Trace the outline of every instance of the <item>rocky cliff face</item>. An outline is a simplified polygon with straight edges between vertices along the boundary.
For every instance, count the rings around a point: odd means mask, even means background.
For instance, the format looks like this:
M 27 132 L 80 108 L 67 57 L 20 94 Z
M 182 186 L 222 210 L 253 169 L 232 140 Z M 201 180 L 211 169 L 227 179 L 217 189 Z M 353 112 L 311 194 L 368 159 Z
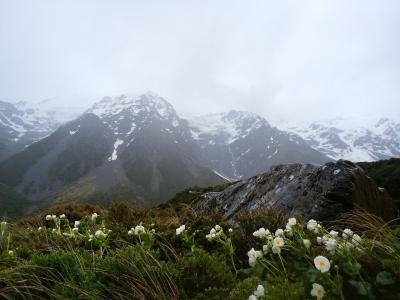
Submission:
M 335 163 L 328 163 L 320 167 L 308 164 L 292 164 L 275 166 L 265 173 L 233 184 L 221 192 L 205 193 L 200 199 L 191 204 L 198 212 L 215 212 L 223 214 L 225 218 L 230 218 L 240 211 L 252 211 L 263 205 L 281 210 L 291 214 L 298 214 L 308 218 L 312 218 L 320 220 L 329 220 L 354 207 L 359 206 L 388 220 L 394 218 L 394 209 L 392 199 L 384 189 L 378 187 L 374 181 L 366 175 L 360 167 L 348 161 L 341 160 Z

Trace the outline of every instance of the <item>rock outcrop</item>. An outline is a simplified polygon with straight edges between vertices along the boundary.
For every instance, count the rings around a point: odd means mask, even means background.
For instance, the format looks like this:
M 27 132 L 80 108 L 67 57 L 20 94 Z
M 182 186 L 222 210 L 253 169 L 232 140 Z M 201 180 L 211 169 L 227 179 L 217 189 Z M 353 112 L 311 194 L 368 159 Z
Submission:
M 383 189 L 378 187 L 374 181 L 357 165 L 348 161 L 340 160 L 334 163 L 328 163 L 322 166 L 316 166 L 308 164 L 292 164 L 275 166 L 265 173 L 246 180 L 234 183 L 222 191 L 203 194 L 201 199 L 192 203 L 192 207 L 199 212 L 215 212 L 223 214 L 225 218 L 231 218 L 240 211 L 252 211 L 263 205 L 281 210 L 288 213 L 301 215 L 308 219 L 312 218 L 320 220 L 330 220 L 356 206 L 363 208 L 387 220 L 394 218 L 394 210 L 393 201 L 387 192 Z

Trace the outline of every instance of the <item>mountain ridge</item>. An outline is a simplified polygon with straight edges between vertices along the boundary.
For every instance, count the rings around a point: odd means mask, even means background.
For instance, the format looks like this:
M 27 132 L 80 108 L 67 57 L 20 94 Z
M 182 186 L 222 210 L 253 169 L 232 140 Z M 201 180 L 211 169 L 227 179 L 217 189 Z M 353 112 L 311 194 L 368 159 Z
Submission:
M 314 122 L 308 125 L 296 126 L 287 126 L 285 129 L 296 133 L 306 140 L 310 146 L 317 150 L 334 159 L 347 159 L 353 161 L 369 161 L 384 160 L 393 157 L 400 157 L 400 121 L 395 121 L 388 118 L 382 118 L 362 120 L 356 120 L 352 118 L 335 118 L 330 120 Z
M 0 165 L 0 181 L 4 182 L 26 196 L 33 202 L 56 195 L 61 200 L 60 192 L 70 195 L 71 189 L 76 191 L 76 186 L 86 186 L 81 191 L 106 192 L 120 184 L 129 186 L 143 205 L 150 204 L 154 205 L 173 196 L 177 192 L 187 187 L 198 184 L 205 186 L 220 183 L 224 181 L 220 176 L 200 164 L 195 157 L 191 156 L 192 146 L 189 142 L 190 135 L 185 121 L 180 122 L 172 106 L 167 102 L 147 93 L 119 110 L 115 110 L 115 103 L 111 103 L 112 112 L 103 114 L 93 109 L 98 115 L 88 112 L 76 119 L 62 126 L 51 135 L 29 146 L 23 151 L 11 157 Z M 138 102 L 141 109 L 136 113 L 132 113 Z M 124 103 L 126 96 L 121 96 L 118 100 Z M 8 172 L 13 172 L 13 177 L 8 176 Z M 95 109 L 100 104 L 95 104 Z
M 298 134 L 290 131 L 285 131 L 271 125 L 265 118 L 251 112 L 233 110 L 226 112 L 194 117 L 181 117 L 170 102 L 153 92 L 149 92 L 142 94 L 124 94 L 112 97 L 104 97 L 77 118 L 61 126 L 47 137 L 29 144 L 26 148 L 0 163 L 0 181 L 15 189 L 33 202 L 54 197 L 59 201 L 92 197 L 100 193 L 109 195 L 119 193 L 144 205 L 156 205 L 171 198 L 175 193 L 194 185 L 208 186 L 229 181 L 241 180 L 265 172 L 272 166 L 286 163 L 308 163 L 320 165 L 333 160 Z M 391 131 L 383 130 L 387 136 L 397 136 L 397 126 Z

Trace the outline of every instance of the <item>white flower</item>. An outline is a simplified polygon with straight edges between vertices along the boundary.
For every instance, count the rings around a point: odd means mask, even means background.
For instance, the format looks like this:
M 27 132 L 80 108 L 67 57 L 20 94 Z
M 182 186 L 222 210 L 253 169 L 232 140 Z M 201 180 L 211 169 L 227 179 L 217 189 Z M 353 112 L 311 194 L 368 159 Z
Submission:
M 133 235 L 134 234 L 134 230 L 132 229 L 131 228 L 128 232 L 128 235 Z
M 134 234 L 137 235 L 143 234 L 147 231 L 145 231 L 145 227 L 140 224 L 141 225 L 136 225 L 134 229 Z
M 206 237 L 208 241 L 212 241 L 215 237 L 215 234 L 207 234 Z
M 285 231 L 286 235 L 290 237 L 293 236 L 293 231 L 291 226 L 287 225 Z
M 350 229 L 346 228 L 343 232 L 342 236 L 344 239 L 351 238 L 353 235 L 353 231 Z
M 303 239 L 303 243 L 307 250 L 308 249 L 311 247 L 311 243 L 310 240 L 307 239 Z
M 79 232 L 79 228 L 75 227 L 71 230 L 75 233 L 78 232 Z
M 261 251 L 257 251 L 252 248 L 247 254 L 249 258 L 249 264 L 252 268 L 253 267 L 256 265 L 257 259 L 262 257 L 263 255 Z
M 66 217 L 66 215 L 64 214 L 62 214 L 58 217 L 61 219 L 65 219 Z
M 269 252 L 269 246 L 267 245 L 263 245 L 263 246 L 262 250 L 263 248 L 263 253 L 266 254 Z
M 330 263 L 328 259 L 326 257 L 322 256 L 318 256 L 314 258 L 314 264 L 317 269 L 321 271 L 321 273 L 325 273 L 325 272 L 329 271 L 330 267 Z
M 9 250 L 8 253 L 10 256 L 13 256 L 14 254 L 15 253 L 11 250 Z
M 356 245 L 360 243 L 361 243 L 362 239 L 358 234 L 353 234 L 352 239 L 352 243 Z
M 284 233 L 283 229 L 277 229 L 275 233 L 275 236 L 283 236 L 284 234 Z
M 325 243 L 325 247 L 327 251 L 331 252 L 331 254 L 333 254 L 335 250 L 337 242 L 335 239 L 329 238 Z
M 97 213 L 93 213 L 91 216 L 91 219 L 93 222 L 96 221 L 96 220 L 98 216 L 98 214 Z
M 334 238 L 338 237 L 338 233 L 339 234 L 337 231 L 331 230 L 329 233 L 330 236 Z
M 95 233 L 95 237 L 99 238 L 102 237 L 106 237 L 106 234 L 101 230 L 97 230 Z
M 52 232 L 56 232 L 56 229 L 54 228 L 53 227 Z
M 182 225 L 176 229 L 176 234 L 177 236 L 181 234 L 185 229 L 186 228 L 185 225 Z
M 284 243 L 284 242 L 283 238 L 282 238 L 278 236 L 279 237 L 275 237 L 272 244 L 273 244 L 272 247 L 272 252 L 275 254 L 280 254 L 281 252 L 281 248 L 283 247 Z
M 48 221 L 52 219 L 52 216 L 50 215 L 46 215 L 45 219 Z
M 297 222 L 296 218 L 289 218 L 288 223 L 286 223 L 290 226 L 295 226 Z
M 57 216 L 55 215 L 51 215 L 51 219 L 56 220 L 57 218 Z
M 263 286 L 262 285 L 258 285 L 256 289 L 253 294 L 255 296 L 258 298 L 259 297 L 263 297 L 265 294 L 265 290 Z
M 216 238 L 222 235 L 223 234 L 223 230 L 221 226 L 217 225 L 215 227 L 211 229 L 209 234 L 206 235 L 206 238 L 210 241 L 211 241 Z
M 257 300 L 257 297 L 254 295 L 250 295 L 248 299 L 249 300 Z
M 281 247 L 273 246 L 272 245 L 272 249 L 271 247 L 273 253 L 276 254 L 280 254 L 281 252 Z
M 234 229 L 230 228 L 229 227 L 228 232 L 232 233 L 234 231 L 232 230 Z
M 80 221 L 75 221 L 74 223 L 74 227 L 77 228 L 79 227 L 80 223 Z
M 325 290 L 323 286 L 319 284 L 315 283 L 313 283 L 311 293 L 310 291 L 311 296 L 316 297 L 317 297 L 318 300 L 320 300 L 324 297 L 325 293 Z
M 275 237 L 273 241 L 273 246 L 278 247 L 283 247 L 284 243 L 284 242 L 283 238 L 279 237 Z
M 259 238 L 263 238 L 267 237 L 271 234 L 269 230 L 264 228 L 265 227 L 261 227 L 261 228 L 254 232 L 253 231 L 253 236 Z
M 323 241 L 323 238 L 321 237 L 317 237 L 316 240 L 318 245 L 321 245 Z
M 38 231 L 42 231 L 43 229 L 44 228 L 40 227 L 39 226 Z
M 307 228 L 310 232 L 311 231 L 315 233 L 318 233 L 321 226 L 318 224 L 316 220 L 311 219 L 311 221 L 310 219 L 307 224 Z

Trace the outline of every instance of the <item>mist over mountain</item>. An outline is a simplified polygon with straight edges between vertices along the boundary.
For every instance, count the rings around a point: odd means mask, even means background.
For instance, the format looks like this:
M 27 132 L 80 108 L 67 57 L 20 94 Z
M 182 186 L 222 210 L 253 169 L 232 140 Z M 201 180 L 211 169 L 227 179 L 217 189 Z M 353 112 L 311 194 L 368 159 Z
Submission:
M 53 198 L 57 199 L 88 198 L 102 192 L 108 192 L 113 189 L 125 189 L 132 199 L 144 205 L 153 205 L 166 200 L 180 190 L 193 185 L 212 185 L 225 181 L 221 177 L 205 167 L 194 157 L 189 128 L 186 121 L 180 120 L 172 106 L 159 96 L 150 93 L 139 96 L 122 96 L 111 98 L 104 98 L 80 117 L 62 126 L 49 136 L 31 145 L 21 152 L 4 161 L 0 166 L 0 181 L 14 188 L 32 201 Z
M 32 107 L 28 107 L 23 103 L 18 103 L 14 104 L 2 101 L 0 101 L 0 161 L 22 150 L 30 144 L 43 138 L 53 132 L 59 124 L 54 118 L 43 113 L 39 109 Z
M 123 94 L 119 96 L 105 97 L 79 114 L 77 109 L 69 111 L 62 107 L 52 106 L 46 100 L 41 108 L 30 107 L 25 103 L 1 103 L 1 119 L 3 159 L 0 165 L 0 181 L 32 201 L 63 201 L 77 199 L 103 199 L 106 203 L 117 196 L 148 206 L 155 205 L 167 200 L 179 191 L 194 185 L 207 186 L 246 178 L 266 172 L 272 165 L 292 163 L 308 163 L 319 165 L 342 158 L 354 161 L 367 161 L 398 157 L 400 153 L 400 124 L 388 119 L 382 119 L 368 126 L 352 127 L 342 119 L 325 123 L 315 122 L 305 127 L 288 127 L 283 130 L 273 126 L 263 117 L 253 112 L 233 110 L 199 116 L 181 116 L 170 102 L 152 91 L 141 94 Z M 61 121 L 73 118 L 67 124 Z
M 362 161 L 371 161 L 382 160 L 400 156 L 400 120 L 385 118 L 365 118 L 357 117 L 351 118 L 337 117 L 339 118 L 330 119 L 323 121 L 317 121 L 307 125 L 293 126 L 286 126 L 286 130 L 293 132 L 301 136 L 313 148 L 336 160 L 339 159 L 346 159 L 357 162 Z
M 299 136 L 281 131 L 269 125 L 267 121 L 254 113 L 234 111 L 222 114 L 200 117 L 190 120 L 182 119 L 169 102 L 155 93 L 148 92 L 140 95 L 124 95 L 113 97 L 105 97 L 96 103 L 78 118 L 63 125 L 46 137 L 38 141 L 34 141 L 22 151 L 3 161 L 0 166 L 0 180 L 33 201 L 52 198 L 61 200 L 80 197 L 89 198 L 99 193 L 107 193 L 119 189 L 125 190 L 137 201 L 145 205 L 153 205 L 166 200 L 182 189 L 195 185 L 205 186 L 254 175 L 266 171 L 272 164 L 299 161 L 320 164 L 330 159 L 308 146 Z M 51 119 L 47 119 L 50 124 L 57 124 Z
M 237 179 L 246 178 L 264 172 L 273 165 L 281 163 L 305 162 L 319 164 L 329 161 L 329 159 L 318 151 L 311 149 L 305 141 L 297 135 L 283 131 L 271 126 L 265 119 L 254 113 L 239 111 L 230 111 L 226 113 L 214 114 L 189 119 L 189 124 L 194 142 L 198 145 L 199 157 L 211 168 L 231 179 Z

